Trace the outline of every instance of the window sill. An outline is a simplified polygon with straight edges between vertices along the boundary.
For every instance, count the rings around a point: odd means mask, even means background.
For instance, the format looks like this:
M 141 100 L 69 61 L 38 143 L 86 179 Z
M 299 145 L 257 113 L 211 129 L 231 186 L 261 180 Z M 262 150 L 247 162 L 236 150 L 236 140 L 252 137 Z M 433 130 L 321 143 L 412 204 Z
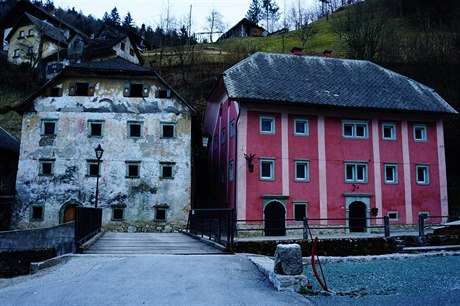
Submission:
M 141 177 L 139 176 L 125 176 L 126 179 L 138 179 Z
M 175 178 L 173 177 L 160 177 L 160 179 L 165 180 L 172 180 Z
M 40 177 L 51 177 L 54 175 L 52 174 L 39 174 Z
M 294 182 L 301 183 L 308 183 L 311 181 L 308 179 L 294 179 Z
M 31 219 L 28 221 L 33 222 L 42 222 L 45 220 L 43 219 Z

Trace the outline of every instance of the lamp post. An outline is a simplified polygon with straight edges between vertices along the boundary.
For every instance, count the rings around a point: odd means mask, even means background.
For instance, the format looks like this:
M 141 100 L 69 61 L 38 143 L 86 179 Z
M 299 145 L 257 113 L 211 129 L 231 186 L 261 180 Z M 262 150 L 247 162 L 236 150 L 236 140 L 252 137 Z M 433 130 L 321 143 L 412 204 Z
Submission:
M 100 172 L 100 162 L 104 151 L 101 146 L 100 143 L 97 148 L 94 149 L 95 151 L 96 156 L 98 164 L 98 169 L 96 185 L 96 195 L 95 208 L 98 208 L 98 191 L 99 193 L 98 187 Z

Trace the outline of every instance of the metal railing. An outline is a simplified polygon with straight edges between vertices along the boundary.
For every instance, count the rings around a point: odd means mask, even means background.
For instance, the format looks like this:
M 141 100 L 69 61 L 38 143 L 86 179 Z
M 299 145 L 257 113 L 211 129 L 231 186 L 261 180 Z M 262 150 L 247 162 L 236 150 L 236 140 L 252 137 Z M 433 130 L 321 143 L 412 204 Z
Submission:
M 76 207 L 75 214 L 76 212 L 75 221 L 75 245 L 77 250 L 81 249 L 82 245 L 93 237 L 101 231 L 102 221 L 102 208 Z
M 189 213 L 187 228 L 187 232 L 197 235 L 223 245 L 230 246 L 233 244 L 234 234 L 234 230 L 235 210 L 223 208 L 224 209 L 192 209 Z

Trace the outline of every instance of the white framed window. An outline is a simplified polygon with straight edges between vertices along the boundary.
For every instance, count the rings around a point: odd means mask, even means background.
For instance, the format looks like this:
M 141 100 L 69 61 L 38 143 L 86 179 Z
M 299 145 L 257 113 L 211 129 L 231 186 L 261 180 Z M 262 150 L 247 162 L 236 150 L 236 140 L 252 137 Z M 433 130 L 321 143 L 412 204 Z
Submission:
M 367 183 L 368 179 L 368 167 L 367 163 L 363 162 L 345 162 L 345 182 L 350 183 Z
M 176 127 L 175 123 L 169 122 L 162 122 L 161 125 L 161 138 L 175 138 L 176 136 L 176 131 L 175 127 Z
M 50 176 L 54 175 L 54 162 L 56 161 L 49 159 L 42 159 L 40 160 L 39 161 L 39 175 L 42 176 Z
M 303 221 L 303 219 L 307 217 L 307 202 L 293 202 L 293 217 L 295 221 Z
M 235 133 L 235 120 L 231 120 L 230 122 L 229 129 L 229 136 L 230 138 L 234 137 Z
M 414 137 L 414 141 L 419 142 L 426 142 L 427 140 L 427 129 L 426 125 L 422 124 L 414 124 L 413 129 Z
M 382 139 L 387 140 L 396 140 L 396 124 L 394 123 L 382 123 Z
M 424 220 L 426 221 L 430 220 L 430 213 L 428 212 L 419 212 L 418 214 L 419 216 L 423 216 Z
M 142 132 L 143 122 L 137 121 L 128 121 L 127 125 L 128 133 L 128 137 L 131 138 L 141 138 L 142 136 Z
M 56 134 L 56 129 L 57 119 L 42 119 L 41 126 L 41 135 L 44 136 L 55 136 Z
M 398 183 L 398 179 L 397 164 L 384 164 L 384 182 L 388 184 L 396 184 Z
M 175 163 L 173 162 L 160 162 L 160 177 L 164 179 L 173 179 L 174 177 L 174 169 Z
M 260 119 L 260 133 L 263 134 L 275 134 L 275 118 L 272 116 L 261 116 Z
M 88 137 L 97 137 L 102 138 L 103 134 L 103 129 L 104 121 L 100 120 L 89 120 L 88 123 Z
M 364 121 L 347 120 L 343 120 L 342 123 L 342 134 L 344 138 L 366 139 L 368 138 L 368 122 Z
M 389 221 L 398 221 L 399 217 L 399 215 L 397 211 L 388 211 L 387 214 L 388 219 L 389 217 Z
M 99 164 L 97 160 L 87 160 L 87 176 L 94 177 L 100 176 L 100 162 Z
M 309 134 L 309 123 L 308 119 L 307 119 L 298 118 L 294 119 L 294 135 L 299 136 L 308 136 Z
M 221 133 L 221 144 L 225 144 L 226 140 L 226 129 L 224 128 L 222 128 Z
M 229 181 L 233 181 L 234 179 L 234 162 L 235 161 L 231 160 L 229 162 L 229 169 L 228 171 Z
M 295 176 L 294 180 L 296 181 L 303 182 L 308 182 L 309 180 L 309 161 L 307 160 L 296 160 L 294 161 L 295 171 Z
M 274 170 L 274 160 L 272 159 L 260 159 L 260 180 L 268 180 L 272 181 L 275 179 Z
M 139 178 L 140 176 L 140 166 L 141 162 L 139 161 L 127 161 L 126 163 L 125 161 L 126 167 L 126 178 Z
M 416 183 L 419 185 L 428 185 L 429 183 L 429 166 L 427 165 L 416 165 Z

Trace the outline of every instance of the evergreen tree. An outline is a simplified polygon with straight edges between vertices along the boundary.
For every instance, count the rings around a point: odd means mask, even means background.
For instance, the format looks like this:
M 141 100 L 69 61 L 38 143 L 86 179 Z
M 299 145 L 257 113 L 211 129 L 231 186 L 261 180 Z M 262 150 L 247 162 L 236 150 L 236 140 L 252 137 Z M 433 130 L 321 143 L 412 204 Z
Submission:
M 248 11 L 246 15 L 246 18 L 252 22 L 257 24 L 261 19 L 261 9 L 260 0 L 252 0 Z
M 266 29 L 268 32 L 269 28 L 269 20 L 272 21 L 273 26 L 273 22 L 277 21 L 280 17 L 279 8 L 275 0 L 262 0 L 261 7 L 261 18 L 259 19 L 263 19 L 266 20 Z
M 130 30 L 134 29 L 134 22 L 132 17 L 129 11 L 128 12 L 123 21 L 122 25 L 126 30 Z M 145 25 L 144 26 L 145 28 Z
M 114 7 L 111 12 L 110 16 L 110 20 L 113 25 L 120 25 L 121 21 L 121 19 L 118 11 L 116 7 Z

